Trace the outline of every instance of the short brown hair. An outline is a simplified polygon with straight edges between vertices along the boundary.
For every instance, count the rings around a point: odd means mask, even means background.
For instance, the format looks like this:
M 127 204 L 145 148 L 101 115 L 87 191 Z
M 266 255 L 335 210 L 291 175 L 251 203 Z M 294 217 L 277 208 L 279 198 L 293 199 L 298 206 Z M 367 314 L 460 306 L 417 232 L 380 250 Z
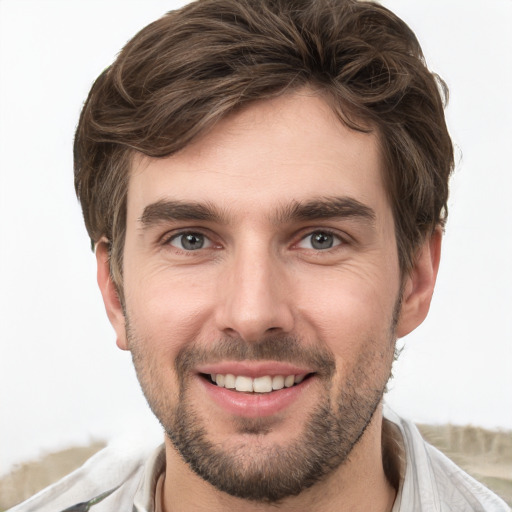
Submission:
M 356 130 L 376 129 L 380 137 L 386 172 L 385 181 L 394 216 L 400 267 L 404 273 L 410 270 L 419 244 L 438 226 L 443 226 L 447 215 L 448 180 L 453 168 L 453 149 L 444 118 L 444 103 L 448 95 L 444 82 L 427 69 L 420 46 L 414 34 L 402 20 L 378 3 L 353 0 L 200 0 L 176 11 L 172 11 L 143 29 L 125 46 L 113 64 L 97 78 L 85 103 L 76 133 L 74 149 L 75 187 L 82 206 L 86 227 L 93 243 L 104 237 L 110 242 L 112 276 L 122 294 L 122 257 L 125 239 L 127 186 L 131 162 L 135 150 L 153 158 L 171 155 L 214 126 L 218 120 L 256 100 L 269 98 L 307 85 L 321 93 L 344 123 Z

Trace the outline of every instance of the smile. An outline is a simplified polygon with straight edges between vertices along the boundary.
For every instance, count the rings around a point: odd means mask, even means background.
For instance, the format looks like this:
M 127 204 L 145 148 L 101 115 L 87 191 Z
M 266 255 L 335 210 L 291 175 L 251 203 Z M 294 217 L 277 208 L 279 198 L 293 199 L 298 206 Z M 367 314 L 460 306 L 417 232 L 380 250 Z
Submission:
M 242 375 L 236 376 L 232 374 L 210 374 L 211 381 L 219 387 L 249 393 L 267 393 L 291 387 L 302 382 L 307 376 L 307 374 L 293 375 L 277 375 L 273 376 L 267 375 L 254 378 Z

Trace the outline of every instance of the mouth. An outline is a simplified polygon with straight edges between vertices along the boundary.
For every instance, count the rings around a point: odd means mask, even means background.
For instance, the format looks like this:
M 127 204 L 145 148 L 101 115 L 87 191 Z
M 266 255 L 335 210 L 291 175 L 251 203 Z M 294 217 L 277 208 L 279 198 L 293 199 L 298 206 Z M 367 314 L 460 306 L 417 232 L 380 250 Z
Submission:
M 219 407 L 223 414 L 227 414 L 233 417 L 259 418 L 272 416 L 282 413 L 302 398 L 314 385 L 318 374 L 314 370 L 290 364 L 269 361 L 263 362 L 231 362 L 227 361 L 204 366 L 198 369 L 197 375 L 204 391 L 209 399 Z
M 253 394 L 267 394 L 287 388 L 291 388 L 300 384 L 304 381 L 312 377 L 315 373 L 308 373 L 284 375 L 264 375 L 253 378 L 245 375 L 235 375 L 230 373 L 224 374 L 219 373 L 217 374 L 200 374 L 201 377 L 217 387 L 239 392 Z

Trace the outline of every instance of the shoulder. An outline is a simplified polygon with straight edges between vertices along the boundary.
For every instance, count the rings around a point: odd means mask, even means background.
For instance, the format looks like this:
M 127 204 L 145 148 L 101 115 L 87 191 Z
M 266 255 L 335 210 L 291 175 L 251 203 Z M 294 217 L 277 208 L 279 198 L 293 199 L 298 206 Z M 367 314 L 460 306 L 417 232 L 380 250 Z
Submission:
M 442 453 L 423 439 L 417 428 L 412 422 L 403 419 L 385 407 L 385 418 L 398 426 L 402 435 L 405 454 L 405 469 L 402 473 L 401 486 L 399 494 L 401 506 L 392 510 L 397 512 L 401 510 L 410 510 L 444 512 L 511 512 L 505 502 L 482 484 L 466 473 Z
M 121 442 L 115 442 L 93 456 L 82 466 L 56 483 L 43 490 L 28 500 L 12 508 L 8 512 L 62 512 L 66 510 L 79 512 L 91 509 L 91 512 L 98 512 L 116 510 L 132 510 L 134 499 L 145 479 L 152 476 L 158 464 L 162 464 L 163 454 L 163 447 L 144 444 L 128 444 L 125 440 Z

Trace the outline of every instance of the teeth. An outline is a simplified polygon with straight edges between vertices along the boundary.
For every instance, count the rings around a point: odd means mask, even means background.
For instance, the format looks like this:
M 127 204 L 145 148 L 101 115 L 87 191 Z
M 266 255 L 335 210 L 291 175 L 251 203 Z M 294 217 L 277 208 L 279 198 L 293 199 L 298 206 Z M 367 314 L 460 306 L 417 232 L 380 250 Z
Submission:
M 282 376 L 283 375 L 271 376 L 266 376 L 258 377 L 253 379 L 246 376 L 236 376 L 232 374 L 211 374 L 211 379 L 220 387 L 231 389 L 235 389 L 240 392 L 245 392 L 268 393 L 274 390 L 278 390 L 291 387 L 295 384 L 301 383 L 307 374 Z
M 294 383 L 297 384 L 301 383 L 304 380 L 305 376 L 306 375 L 297 375 L 299 376 L 295 376 Z
M 236 387 L 236 380 L 235 376 L 231 374 L 228 374 L 225 376 L 224 387 L 230 389 L 235 389 Z
M 253 381 L 254 380 L 249 377 L 241 376 L 237 376 L 236 379 L 235 384 L 235 388 L 237 391 L 244 392 L 253 392 Z
M 269 376 L 265 376 L 263 377 L 259 377 L 254 379 L 253 384 L 253 388 L 254 392 L 263 393 L 267 393 L 272 391 L 272 378 Z
M 284 386 L 285 378 L 282 376 L 274 376 L 272 380 L 272 389 L 274 390 L 278 390 L 283 388 Z

